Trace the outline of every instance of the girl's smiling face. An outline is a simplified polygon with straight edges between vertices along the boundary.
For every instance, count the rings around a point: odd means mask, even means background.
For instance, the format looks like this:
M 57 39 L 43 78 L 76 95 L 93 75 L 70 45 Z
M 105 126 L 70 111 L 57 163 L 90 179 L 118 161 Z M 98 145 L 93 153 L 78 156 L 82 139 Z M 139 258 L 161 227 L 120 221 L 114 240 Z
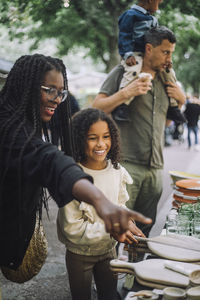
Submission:
M 99 120 L 95 123 L 91 125 L 88 131 L 86 139 L 86 148 L 85 146 L 86 161 L 82 162 L 83 165 L 88 168 L 96 170 L 104 169 L 105 168 L 107 164 L 106 157 L 111 148 L 111 137 L 109 128 L 107 122 Z

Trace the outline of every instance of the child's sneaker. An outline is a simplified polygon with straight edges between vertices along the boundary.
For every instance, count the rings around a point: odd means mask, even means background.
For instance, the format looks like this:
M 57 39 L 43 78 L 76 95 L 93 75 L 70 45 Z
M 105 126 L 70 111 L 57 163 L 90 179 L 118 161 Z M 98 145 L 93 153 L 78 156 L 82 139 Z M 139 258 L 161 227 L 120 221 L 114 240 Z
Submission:
M 169 106 L 168 108 L 167 115 L 167 119 L 174 121 L 176 121 L 178 123 L 185 123 L 187 121 L 185 117 L 181 112 L 181 110 L 177 107 L 179 106 Z
M 130 121 L 128 114 L 128 105 L 124 104 L 122 104 L 118 106 L 112 113 L 113 119 L 117 121 Z

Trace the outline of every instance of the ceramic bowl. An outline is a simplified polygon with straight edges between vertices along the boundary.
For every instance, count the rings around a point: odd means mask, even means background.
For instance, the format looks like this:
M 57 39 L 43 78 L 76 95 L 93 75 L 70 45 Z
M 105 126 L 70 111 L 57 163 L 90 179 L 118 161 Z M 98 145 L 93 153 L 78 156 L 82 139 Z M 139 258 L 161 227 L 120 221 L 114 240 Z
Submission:
M 190 300 L 199 300 L 200 298 L 200 286 L 196 286 L 198 287 L 193 287 L 187 290 L 187 299 Z
M 196 179 L 200 178 L 200 175 L 196 174 L 193 174 L 180 171 L 169 171 L 169 173 L 174 184 L 176 183 L 176 181 L 184 179 Z
M 190 284 L 192 287 L 200 286 L 200 275 L 199 270 L 197 270 L 193 271 L 189 276 Z
M 163 300 L 184 300 L 185 298 L 186 293 L 184 289 L 173 287 L 168 287 L 163 290 Z

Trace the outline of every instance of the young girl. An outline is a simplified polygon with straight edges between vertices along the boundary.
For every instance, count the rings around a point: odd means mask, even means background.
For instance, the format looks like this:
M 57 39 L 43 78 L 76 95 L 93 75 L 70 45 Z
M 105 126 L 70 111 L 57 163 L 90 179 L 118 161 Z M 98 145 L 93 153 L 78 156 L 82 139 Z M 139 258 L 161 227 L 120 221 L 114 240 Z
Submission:
M 117 299 L 117 278 L 109 268 L 109 264 L 110 260 L 116 257 L 115 248 L 116 242 L 105 230 L 103 222 L 98 216 L 92 206 L 85 203 L 81 203 L 74 199 L 72 202 L 59 209 L 57 221 L 57 228 L 59 240 L 66 245 L 66 263 L 69 276 L 70 287 L 73 300 L 91 299 L 91 285 L 93 276 L 97 287 L 98 299 L 105 300 Z M 76 113 L 72 122 L 75 141 L 75 159 L 80 165 L 86 173 L 90 174 L 94 180 L 94 184 L 114 203 L 120 205 L 124 205 L 129 198 L 126 189 L 126 184 L 132 184 L 132 179 L 128 173 L 119 163 L 120 156 L 119 133 L 114 121 L 106 114 L 98 109 L 88 108 Z M 136 235 L 144 236 L 131 220 L 129 223 L 129 230 L 124 236 L 123 242 L 132 243 L 134 240 L 131 230 Z M 117 228 L 118 224 L 116 221 L 115 225 Z

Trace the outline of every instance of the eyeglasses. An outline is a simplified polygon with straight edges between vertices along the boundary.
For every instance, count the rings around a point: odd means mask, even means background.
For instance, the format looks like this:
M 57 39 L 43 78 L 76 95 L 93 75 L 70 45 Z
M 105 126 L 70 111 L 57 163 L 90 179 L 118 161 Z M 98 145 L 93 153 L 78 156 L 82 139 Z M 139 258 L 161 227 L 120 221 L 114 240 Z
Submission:
M 53 98 L 48 100 L 51 101 L 55 101 L 55 100 L 58 96 L 61 100 L 62 103 L 67 97 L 68 93 L 68 91 L 67 90 L 59 91 L 55 88 L 43 86 L 40 87 L 48 94 L 46 95 L 48 95 Z

